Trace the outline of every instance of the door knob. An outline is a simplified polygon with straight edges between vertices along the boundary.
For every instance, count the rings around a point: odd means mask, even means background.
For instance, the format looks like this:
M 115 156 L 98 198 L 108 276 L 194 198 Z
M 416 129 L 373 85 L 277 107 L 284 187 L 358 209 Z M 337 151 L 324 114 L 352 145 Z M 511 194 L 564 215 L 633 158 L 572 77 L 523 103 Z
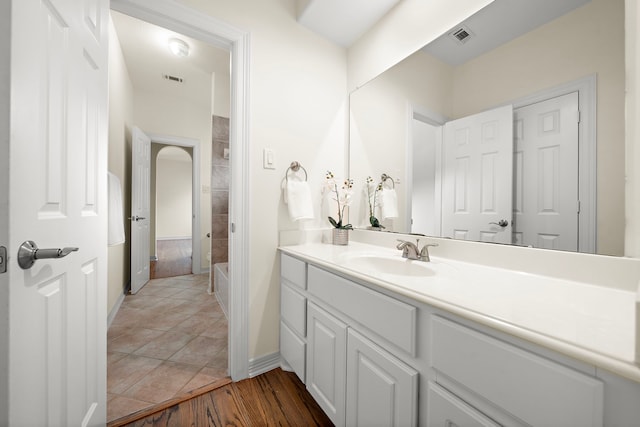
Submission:
M 508 220 L 502 219 L 497 222 L 498 223 L 494 222 L 490 222 L 489 224 L 494 224 L 499 226 L 503 228 L 508 226 L 509 224 Z
M 140 221 L 146 219 L 145 217 L 140 217 L 135 215 L 132 217 L 127 218 L 133 221 Z
M 70 247 L 50 249 L 39 249 L 34 241 L 24 241 L 21 245 L 18 251 L 18 263 L 21 268 L 26 270 L 32 267 L 36 260 L 41 259 L 51 259 L 62 258 L 68 255 L 68 254 L 79 250 L 77 247 Z

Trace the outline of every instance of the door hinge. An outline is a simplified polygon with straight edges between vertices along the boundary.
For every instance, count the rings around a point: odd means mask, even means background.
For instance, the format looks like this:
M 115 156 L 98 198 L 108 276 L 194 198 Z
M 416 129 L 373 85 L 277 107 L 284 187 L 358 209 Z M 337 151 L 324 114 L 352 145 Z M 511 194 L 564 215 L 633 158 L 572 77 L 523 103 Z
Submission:
M 231 223 L 230 226 L 231 232 L 234 233 L 235 233 L 236 228 L 235 223 Z
M 5 273 L 6 273 L 7 267 L 7 252 L 6 247 L 2 246 L 0 246 L 0 274 Z
M 580 123 L 581 121 L 581 111 L 579 110 L 577 110 L 577 123 Z
M 581 203 L 579 199 L 577 202 L 577 213 L 579 214 L 581 210 Z

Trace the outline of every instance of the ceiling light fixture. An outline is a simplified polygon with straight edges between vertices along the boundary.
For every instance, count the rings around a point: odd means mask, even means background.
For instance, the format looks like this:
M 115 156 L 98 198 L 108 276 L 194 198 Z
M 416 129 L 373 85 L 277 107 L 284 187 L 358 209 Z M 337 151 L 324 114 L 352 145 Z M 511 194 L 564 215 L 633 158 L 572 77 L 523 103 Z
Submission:
M 176 38 L 170 38 L 168 41 L 169 48 L 173 54 L 179 57 L 185 57 L 189 55 L 189 51 L 190 49 L 188 44 L 184 41 L 180 39 Z

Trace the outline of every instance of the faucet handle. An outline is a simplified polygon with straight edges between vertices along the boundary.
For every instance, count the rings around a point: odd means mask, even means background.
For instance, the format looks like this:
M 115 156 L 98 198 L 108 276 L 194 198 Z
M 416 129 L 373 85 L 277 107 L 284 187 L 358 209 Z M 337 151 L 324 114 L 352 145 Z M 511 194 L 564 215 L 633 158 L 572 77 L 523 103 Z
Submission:
M 437 244 L 425 244 L 421 250 L 420 251 L 420 259 L 424 261 L 429 262 L 430 260 L 430 256 L 428 250 L 429 247 L 436 247 L 439 245 Z

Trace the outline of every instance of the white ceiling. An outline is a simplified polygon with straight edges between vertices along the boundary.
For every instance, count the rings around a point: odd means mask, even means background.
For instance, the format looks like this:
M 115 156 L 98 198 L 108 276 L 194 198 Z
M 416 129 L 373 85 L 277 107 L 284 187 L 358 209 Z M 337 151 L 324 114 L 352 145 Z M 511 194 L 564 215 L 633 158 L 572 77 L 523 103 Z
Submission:
M 315 32 L 344 47 L 348 47 L 377 22 L 393 7 L 401 0 L 298 0 L 298 22 Z
M 132 83 L 137 90 L 166 94 L 170 96 L 186 98 L 208 108 L 211 104 L 211 92 L 202 89 L 210 86 L 212 73 L 229 73 L 230 63 L 230 52 L 114 11 L 110 11 L 123 52 Z M 445 34 L 424 49 L 450 64 L 460 64 L 560 16 L 591 0 L 496 0 L 464 23 L 473 32 L 473 37 L 466 44 L 460 44 Z M 298 22 L 338 44 L 348 47 L 388 12 L 403 0 L 297 0 L 299 8 Z M 169 51 L 167 42 L 170 37 L 178 37 L 189 44 L 191 54 L 185 58 L 178 58 Z M 182 78 L 182 84 L 165 79 L 164 74 Z
M 148 23 L 112 10 L 111 15 L 120 42 L 130 78 L 135 89 L 157 93 L 163 93 L 169 96 L 188 99 L 208 108 L 211 106 L 211 92 L 202 89 L 211 86 L 212 73 L 230 73 L 230 57 L 229 52 L 206 43 Z M 190 46 L 190 53 L 188 57 L 180 58 L 172 54 L 168 47 L 167 40 L 172 37 L 180 38 Z M 165 79 L 162 75 L 170 75 L 184 79 L 181 83 Z
M 460 65 L 472 59 L 561 16 L 589 2 L 591 0 L 496 0 L 466 20 L 463 25 L 471 31 L 472 35 L 462 44 L 450 36 L 451 32 L 459 28 L 459 25 L 425 47 L 425 51 L 452 65 Z

